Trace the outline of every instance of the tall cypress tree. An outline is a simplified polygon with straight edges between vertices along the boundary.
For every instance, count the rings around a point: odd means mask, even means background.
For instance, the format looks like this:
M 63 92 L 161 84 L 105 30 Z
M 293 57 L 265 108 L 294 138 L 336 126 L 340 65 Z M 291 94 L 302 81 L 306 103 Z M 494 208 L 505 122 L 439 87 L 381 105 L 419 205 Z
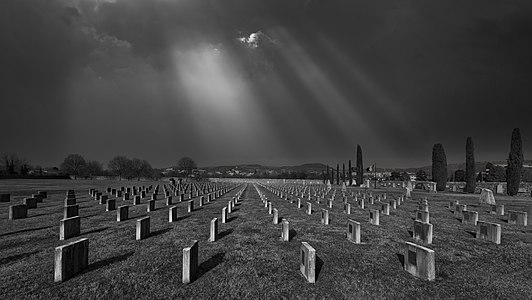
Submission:
M 510 151 L 507 163 L 508 165 L 506 170 L 507 190 L 507 194 L 511 196 L 517 195 L 519 188 L 521 178 L 521 174 L 523 166 L 523 159 L 522 142 L 519 128 L 515 128 L 512 133 Z
M 356 169 L 356 177 L 357 185 L 359 185 L 359 186 L 363 184 L 363 170 L 364 172 L 363 165 L 362 150 L 360 145 L 357 145 L 357 150 Z
M 336 173 L 337 176 L 336 177 L 337 181 L 336 179 L 337 185 L 340 185 L 340 177 L 339 164 L 337 164 Z
M 448 174 L 446 157 L 444 149 L 442 144 L 435 144 L 433 148 L 432 157 L 432 181 L 436 182 L 436 191 L 445 191 L 446 185 Z
M 326 179 L 330 181 L 330 176 L 329 167 L 327 164 L 327 175 Z
M 471 137 L 468 137 L 466 141 L 466 172 L 465 177 L 466 183 L 465 192 L 469 193 L 473 193 L 475 192 L 476 184 L 476 174 L 475 165 L 474 150 L 474 146 L 473 141 Z
M 349 160 L 348 167 L 348 182 L 351 187 L 353 179 L 352 176 L 352 165 L 351 160 Z
M 342 176 L 342 182 L 343 184 L 346 180 L 345 165 L 345 163 L 343 163 Z

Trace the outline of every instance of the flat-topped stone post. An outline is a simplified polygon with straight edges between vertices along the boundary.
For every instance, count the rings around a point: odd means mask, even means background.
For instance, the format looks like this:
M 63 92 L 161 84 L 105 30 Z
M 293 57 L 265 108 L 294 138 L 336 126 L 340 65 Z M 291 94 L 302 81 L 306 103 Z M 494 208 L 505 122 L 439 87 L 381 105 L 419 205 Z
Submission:
M 281 237 L 281 241 L 289 242 L 289 222 L 285 219 L 283 219 L 282 222 Z
M 273 213 L 273 209 L 272 204 L 271 202 L 268 202 L 268 214 L 272 214 Z
M 496 244 L 500 244 L 501 242 L 501 225 L 499 224 L 482 221 L 478 221 L 477 223 L 476 234 L 476 238 L 478 239 L 487 240 Z
M 406 251 L 404 259 L 404 269 L 411 274 L 421 279 L 431 281 L 435 281 L 435 254 L 434 250 L 409 242 L 406 242 Z
M 278 224 L 279 220 L 278 211 L 278 209 L 274 208 L 273 211 L 273 224 Z
M 418 242 L 421 242 L 427 244 L 432 244 L 433 234 L 433 226 L 432 224 L 419 221 L 414 221 L 413 239 Z
M 189 200 L 188 203 L 188 212 L 193 212 L 194 210 L 194 202 L 193 200 Z
M 194 239 L 189 247 L 183 248 L 183 253 L 182 276 L 182 283 L 188 284 L 192 282 L 196 279 L 198 270 L 198 241 Z
M 149 216 L 136 220 L 136 240 L 141 240 L 146 238 L 149 237 L 150 233 L 150 218 Z
M 344 212 L 349 215 L 350 213 L 351 215 L 351 205 L 350 203 L 346 203 L 344 206 Z
M 9 220 L 13 220 L 27 218 L 27 206 L 24 204 L 19 204 L 17 205 L 11 205 L 9 206 L 8 215 Z
M 63 282 L 67 280 L 88 267 L 89 240 L 86 238 L 81 239 L 55 248 L 54 279 L 55 282 Z
M 454 212 L 454 216 L 461 219 L 462 217 L 462 212 L 466 210 L 467 210 L 467 206 L 463 204 L 457 204 L 455 207 Z
M 176 222 L 178 218 L 178 208 L 177 206 L 173 206 L 169 208 L 169 222 Z
M 310 246 L 307 242 L 303 242 L 300 249 L 301 255 L 300 254 L 301 259 L 300 264 L 300 271 L 309 283 L 315 283 L 316 277 L 315 278 L 316 260 L 316 253 L 314 248 Z
M 491 205 L 490 208 L 490 214 L 500 215 L 504 215 L 504 205 Z
M 0 202 L 10 202 L 10 194 L 6 193 L 2 194 L 0 194 Z
M 221 216 L 222 216 L 221 221 L 222 223 L 226 223 L 227 221 L 228 214 L 227 213 L 227 207 L 223 207 L 222 209 Z
M 211 221 L 210 226 L 210 235 L 209 242 L 214 242 L 217 240 L 218 232 L 218 220 L 217 218 L 213 218 Z
M 329 225 L 329 211 L 325 209 L 322 209 L 321 212 L 321 223 L 327 225 Z
M 166 206 L 169 206 L 173 204 L 172 200 L 172 196 L 168 196 L 167 198 L 166 196 Z
M 312 213 L 312 204 L 309 202 L 307 202 L 307 209 L 306 213 L 309 215 L 313 214 Z
M 140 205 L 141 203 L 141 196 L 139 195 L 135 195 L 133 199 L 133 205 Z
M 112 211 L 116 210 L 116 199 L 108 199 L 106 205 L 106 211 Z
M 369 222 L 374 225 L 380 225 L 380 221 L 379 210 L 371 209 L 370 208 L 369 217 Z
M 360 223 L 350 219 L 347 222 L 347 239 L 352 242 L 358 244 L 360 243 Z
M 117 212 L 117 222 L 121 222 L 126 220 L 128 219 L 128 215 L 129 207 L 128 205 L 123 205 L 125 206 L 119 206 Z
M 380 214 L 381 213 L 384 215 L 389 215 L 390 213 L 390 207 L 389 203 L 382 203 L 381 206 Z
M 153 200 L 148 200 L 147 207 L 147 212 L 151 212 L 155 211 L 155 202 L 157 201 Z
M 66 218 L 60 220 L 60 230 L 59 239 L 62 240 L 68 239 L 72 237 L 79 236 L 80 234 L 80 219 L 79 215 L 74 217 Z

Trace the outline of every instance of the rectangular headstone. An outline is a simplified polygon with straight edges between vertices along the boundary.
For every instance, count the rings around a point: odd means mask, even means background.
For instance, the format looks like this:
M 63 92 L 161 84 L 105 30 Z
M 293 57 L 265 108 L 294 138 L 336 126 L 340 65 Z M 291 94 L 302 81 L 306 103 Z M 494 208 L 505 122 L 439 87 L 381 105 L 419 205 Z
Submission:
M 117 222 L 121 222 L 127 220 L 128 218 L 128 216 L 129 206 L 125 205 L 123 206 L 118 207 L 117 214 Z
M 306 213 L 309 215 L 313 214 L 312 213 L 312 204 L 309 202 L 307 202 L 307 209 Z
M 218 220 L 217 218 L 213 218 L 211 221 L 210 226 L 210 236 L 209 240 L 210 242 L 214 242 L 217 240 L 218 232 Z
M 278 210 L 274 208 L 273 211 L 273 224 L 278 224 L 279 217 L 278 214 Z
M 227 213 L 227 207 L 223 207 L 222 210 L 221 217 L 222 215 L 221 221 L 222 223 L 226 223 L 227 221 L 228 214 Z
M 491 205 L 490 208 L 490 214 L 500 215 L 504 215 L 504 205 Z
M 77 204 L 76 198 L 74 197 L 69 197 L 65 198 L 64 202 L 64 206 L 75 205 Z
M 169 208 L 169 222 L 173 222 L 177 221 L 178 217 L 178 210 L 177 206 L 174 206 Z
M 462 217 L 462 212 L 466 210 L 467 210 L 467 206 L 462 204 L 457 204 L 455 207 L 454 212 L 454 216 L 457 218 L 461 219 Z
M 157 201 L 153 200 L 148 200 L 147 207 L 147 212 L 151 212 L 155 211 L 155 202 Z
M 9 206 L 9 211 L 8 216 L 9 220 L 11 220 L 27 218 L 27 206 L 24 204 L 20 204 L 16 205 L 13 205 Z
M 360 223 L 353 220 L 349 219 L 347 223 L 347 239 L 352 242 L 358 244 L 360 243 Z
M 467 210 L 462 212 L 462 223 L 469 224 L 477 225 L 478 217 L 478 212 L 471 211 L 467 211 Z
M 0 194 L 0 202 L 10 202 L 10 194 L 4 193 L 5 194 Z
M 167 196 L 166 201 L 166 205 L 169 206 L 173 204 L 172 201 L 172 196 Z
M 501 225 L 499 224 L 486 222 L 482 221 L 478 221 L 477 223 L 476 234 L 476 238 L 478 239 L 487 240 L 492 242 L 496 244 L 500 244 L 501 242 Z
M 80 219 L 79 215 L 74 217 L 67 218 L 60 220 L 60 234 L 59 239 L 62 240 L 68 239 L 72 237 L 79 236 L 80 234 Z
M 32 209 L 37 208 L 37 199 L 35 198 L 24 198 L 23 200 L 23 204 L 25 204 L 27 208 L 28 209 Z
M 196 279 L 198 270 L 198 241 L 194 240 L 190 246 L 183 249 L 183 253 L 182 276 L 182 283 L 188 284 L 192 282 Z
M 146 238 L 149 237 L 150 233 L 150 218 L 149 216 L 136 220 L 136 240 L 141 240 Z
M 85 238 L 55 248 L 55 259 L 54 282 L 63 282 L 67 280 L 88 267 L 89 239 Z
M 109 199 L 108 201 L 107 199 L 106 207 L 106 211 L 111 211 L 116 210 L 116 199 Z
M 70 218 L 72 217 L 79 216 L 79 205 L 69 205 L 64 207 L 64 219 Z
M 300 253 L 301 251 L 300 271 L 309 283 L 315 283 L 315 278 L 316 256 L 315 249 L 306 242 L 302 242 L 301 248 Z
M 324 209 L 322 209 L 321 212 L 321 223 L 327 225 L 329 225 L 329 211 Z
M 194 202 L 195 201 L 191 200 L 189 201 L 188 202 L 188 212 L 193 212 L 194 210 Z
M 430 214 L 429 212 L 417 210 L 416 213 L 416 219 L 414 220 L 426 223 L 429 223 L 430 218 Z
M 369 222 L 374 225 L 380 225 L 380 221 L 379 210 L 372 209 L 370 209 L 369 215 L 370 213 Z
M 427 244 L 432 244 L 433 232 L 433 226 L 432 224 L 419 221 L 414 221 L 413 239 L 418 242 L 421 242 Z
M 282 224 L 281 237 L 281 241 L 285 241 L 288 242 L 289 240 L 289 222 L 285 219 L 283 219 Z
M 511 224 L 519 225 L 523 226 L 527 226 L 528 216 L 527 217 L 527 212 L 515 211 L 511 210 L 507 210 L 508 218 L 508 223 Z
M 135 195 L 133 201 L 133 205 L 140 205 L 141 203 L 141 196 L 139 195 Z
M 435 254 L 434 250 L 429 249 L 425 247 L 408 242 L 406 242 L 406 252 L 404 262 L 404 269 L 411 274 L 421 279 L 431 281 L 435 281 Z
M 382 205 L 381 203 L 381 208 L 380 213 L 384 215 L 389 215 L 390 213 L 390 205 L 387 203 L 383 203 Z

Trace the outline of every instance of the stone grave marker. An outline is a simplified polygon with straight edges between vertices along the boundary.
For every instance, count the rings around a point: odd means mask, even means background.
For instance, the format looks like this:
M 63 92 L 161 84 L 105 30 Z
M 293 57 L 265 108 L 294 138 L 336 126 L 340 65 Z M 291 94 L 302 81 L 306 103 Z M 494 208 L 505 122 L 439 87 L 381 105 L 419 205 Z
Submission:
M 466 210 L 467 210 L 467 206 L 464 204 L 457 204 L 455 207 L 454 212 L 454 216 L 457 218 L 461 219 L 462 217 L 462 212 Z
M 273 211 L 273 224 L 278 224 L 279 218 L 278 214 L 278 210 L 274 208 Z
M 417 211 L 416 212 L 416 221 L 419 221 L 425 223 L 429 223 L 430 213 L 425 211 L 421 211 L 419 210 Z
M 177 206 L 173 206 L 169 208 L 169 222 L 173 222 L 177 221 L 178 217 L 178 210 Z
M 404 261 L 404 269 L 411 274 L 421 279 L 431 281 L 435 280 L 435 251 L 424 247 L 410 242 L 406 242 L 406 251 Z
M 198 270 L 198 240 L 193 240 L 191 245 L 183 249 L 183 253 L 182 276 L 182 283 L 188 284 L 192 282 L 196 279 Z
M 79 236 L 80 234 L 80 219 L 79 215 L 74 217 L 66 218 L 60 220 L 60 230 L 59 239 L 62 240 L 68 239 L 72 237 Z
M 477 223 L 476 234 L 476 238 L 478 239 L 487 240 L 496 244 L 500 244 L 501 242 L 501 225 L 499 224 L 482 221 L 478 221 Z
M 350 213 L 351 215 L 351 204 L 348 203 L 344 205 L 344 212 L 349 215 Z
M 424 243 L 428 244 L 432 244 L 433 232 L 433 225 L 429 223 L 425 223 L 420 221 L 415 220 L 414 223 L 413 238 L 415 241 Z
M 329 225 L 329 211 L 325 209 L 322 209 L 321 212 L 321 223 L 327 225 Z
M 465 211 L 462 212 L 462 223 L 468 224 L 472 224 L 476 226 L 478 221 L 478 212 L 470 211 L 465 210 Z
M 507 210 L 508 218 L 508 223 L 511 224 L 519 225 L 523 226 L 527 226 L 527 218 L 528 220 L 527 212 L 515 211 L 511 210 Z
M 24 198 L 23 200 L 23 204 L 26 205 L 27 209 L 32 209 L 37 208 L 37 199 L 32 197 L 33 198 Z
M 313 214 L 312 213 L 312 204 L 309 202 L 307 202 L 307 212 L 305 212 L 309 215 Z
M 361 240 L 360 237 L 360 223 L 353 220 L 349 219 L 347 223 L 347 239 L 352 242 L 354 243 L 359 244 Z
M 118 207 L 117 214 L 117 222 L 121 222 L 127 220 L 128 218 L 129 205 L 125 205 L 123 206 Z
M 77 216 L 79 216 L 79 205 L 67 205 L 69 206 L 64 206 L 63 212 L 64 212 L 63 218 L 65 219 Z
M 383 203 L 382 205 L 381 203 L 381 208 L 380 213 L 382 213 L 384 215 L 389 215 L 390 213 L 390 205 L 387 203 Z
M 141 240 L 146 238 L 149 237 L 150 233 L 150 218 L 151 217 L 147 216 L 136 221 L 136 240 Z
M 283 219 L 282 222 L 281 239 L 281 241 L 289 242 L 289 222 L 285 219 Z
M 10 194 L 6 193 L 2 194 L 0 194 L 0 202 L 10 202 Z
M 222 223 L 226 223 L 228 215 L 227 212 L 227 207 L 223 207 L 222 210 L 222 216 L 221 221 Z
M 369 216 L 370 214 L 369 221 L 370 223 L 374 225 L 380 225 L 379 214 L 379 210 L 371 209 L 370 208 Z
M 217 218 L 213 218 L 211 221 L 210 226 L 210 235 L 209 242 L 214 242 L 217 240 L 218 232 L 218 220 Z
M 301 253 L 300 271 L 309 283 L 315 283 L 315 278 L 316 256 L 315 249 L 306 242 L 302 242 L 300 253 Z
M 155 202 L 157 201 L 153 200 L 148 200 L 147 207 L 147 212 L 151 212 L 155 211 Z
M 9 220 L 11 220 L 27 218 L 27 206 L 24 204 L 19 204 L 17 205 L 11 205 L 9 206 L 8 215 Z
M 486 204 L 495 205 L 495 199 L 493 193 L 490 189 L 482 188 L 481 193 L 479 199 L 479 203 L 482 204 Z
M 173 204 L 172 201 L 172 196 L 167 196 L 166 199 L 166 205 L 169 206 Z
M 491 205 L 490 208 L 490 214 L 500 215 L 504 215 L 504 205 Z
M 81 239 L 55 248 L 54 271 L 54 282 L 63 282 L 67 280 L 88 267 L 89 240 L 86 238 Z

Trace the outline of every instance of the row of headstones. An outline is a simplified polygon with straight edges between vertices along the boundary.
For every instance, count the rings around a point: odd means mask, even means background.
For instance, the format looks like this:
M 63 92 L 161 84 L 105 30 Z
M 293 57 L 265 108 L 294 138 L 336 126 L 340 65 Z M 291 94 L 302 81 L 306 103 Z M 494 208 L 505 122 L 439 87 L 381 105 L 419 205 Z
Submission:
M 54 274 L 56 282 L 61 282 L 66 280 L 88 267 L 89 239 L 85 238 L 55 248 L 55 269 Z M 60 240 L 68 239 L 75 236 L 79 236 L 80 232 L 80 218 L 79 216 L 61 220 L 60 229 Z M 136 225 L 136 240 L 142 240 L 150 237 L 150 217 L 148 216 L 137 220 Z M 218 230 L 218 220 L 216 218 L 211 221 L 211 232 L 209 241 L 213 242 L 217 240 Z M 127 220 L 128 210 L 128 206 L 122 206 L 117 212 L 117 222 Z M 169 222 L 174 222 L 178 219 L 177 212 L 177 206 L 169 207 Z M 230 203 L 233 207 L 238 203 L 243 191 L 242 189 L 233 199 Z M 230 189 L 224 189 L 226 193 Z M 184 257 L 184 266 L 185 264 L 185 255 Z
M 411 274 L 419 278 L 431 281 L 435 279 L 435 256 L 433 250 L 410 242 L 406 242 L 407 247 L 405 255 L 406 259 L 404 263 L 404 269 Z M 315 272 L 316 253 L 314 248 L 310 246 L 307 242 L 302 242 L 300 253 L 301 251 L 300 271 L 309 283 L 314 283 L 316 279 Z M 349 219 L 347 222 L 347 240 L 356 244 L 361 244 L 361 224 L 353 220 Z M 281 233 L 281 241 L 289 241 L 289 222 L 283 218 Z M 267 197 L 255 186 L 260 197 L 263 202 L 268 204 L 268 209 L 270 214 L 272 213 L 271 202 L 267 201 Z M 328 211 L 323 209 L 321 218 L 323 224 L 328 224 L 329 220 L 328 215 Z M 374 213 L 372 225 L 377 221 L 378 226 L 378 217 L 379 211 L 377 209 L 369 214 Z M 274 219 L 274 225 L 277 218 L 276 209 L 273 209 Z M 372 218 L 370 214 L 370 223 Z
M 33 197 L 28 197 L 23 199 L 21 204 L 10 205 L 8 209 L 8 219 L 11 220 L 27 218 L 29 209 L 36 209 L 39 203 L 43 203 L 43 199 L 47 198 L 47 191 L 38 191 L 38 193 L 31 196 Z M 10 194 L 3 194 L 0 196 L 4 199 L 0 202 L 10 202 Z

